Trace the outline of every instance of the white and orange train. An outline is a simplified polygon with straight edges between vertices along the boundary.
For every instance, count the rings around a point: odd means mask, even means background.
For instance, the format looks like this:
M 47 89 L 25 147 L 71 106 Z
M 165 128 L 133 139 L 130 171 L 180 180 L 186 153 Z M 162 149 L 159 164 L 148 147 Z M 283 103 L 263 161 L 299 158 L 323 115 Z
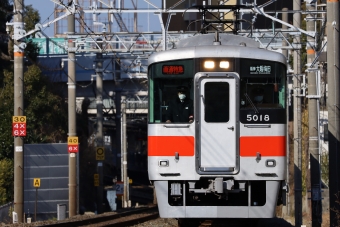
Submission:
M 148 148 L 148 167 L 149 179 L 155 187 L 160 216 L 166 218 L 190 219 L 195 218 L 270 218 L 275 216 L 275 208 L 280 201 L 284 201 L 286 170 L 286 59 L 282 54 L 259 48 L 258 43 L 251 39 L 236 35 L 220 34 L 205 34 L 181 40 L 174 49 L 156 53 L 150 56 L 148 69 L 149 87 Z M 166 122 L 170 103 L 178 98 L 177 87 L 187 87 L 186 97 L 193 102 L 193 118 L 178 122 L 174 121 Z

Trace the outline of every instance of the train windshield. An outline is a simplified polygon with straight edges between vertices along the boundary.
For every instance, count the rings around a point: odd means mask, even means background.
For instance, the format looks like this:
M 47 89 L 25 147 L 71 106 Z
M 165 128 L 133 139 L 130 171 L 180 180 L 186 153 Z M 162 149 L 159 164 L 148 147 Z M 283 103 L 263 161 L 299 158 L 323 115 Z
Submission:
M 194 95 L 193 86 L 194 68 L 193 59 L 186 60 L 163 62 L 154 64 L 149 69 L 149 123 L 162 123 L 166 122 L 171 123 L 191 123 L 193 119 L 193 99 Z
M 285 100 L 286 80 L 286 67 L 282 64 L 275 62 L 265 61 L 261 60 L 245 59 L 240 60 L 240 109 L 249 108 L 259 108 L 257 109 L 266 108 L 277 108 L 281 109 L 285 108 L 286 104 Z
M 150 65 L 148 72 L 149 74 L 149 123 L 191 123 L 193 119 L 194 84 L 193 83 L 195 72 L 193 59 L 186 59 L 173 61 L 161 62 Z M 240 76 L 240 91 L 239 96 L 241 113 L 243 111 L 255 110 L 255 113 L 262 109 L 273 110 L 284 110 L 286 106 L 285 89 L 286 91 L 286 68 L 284 64 L 276 62 L 250 59 L 239 59 L 238 63 L 240 67 L 236 67 L 232 70 L 238 72 Z M 228 99 L 229 96 L 225 94 L 221 95 L 214 94 L 220 90 L 228 92 L 229 86 L 222 89 L 213 88 L 214 86 L 220 88 L 223 84 L 213 84 L 208 84 L 208 96 L 211 92 L 213 98 L 219 97 L 219 103 L 222 103 L 222 98 Z M 220 119 L 212 114 L 210 119 L 208 114 L 205 120 L 209 122 L 228 122 L 228 114 L 225 114 L 226 119 Z M 211 111 L 214 113 L 219 113 L 223 111 L 229 112 L 218 106 L 215 107 L 220 111 Z M 205 113 L 209 113 L 209 108 L 206 107 Z

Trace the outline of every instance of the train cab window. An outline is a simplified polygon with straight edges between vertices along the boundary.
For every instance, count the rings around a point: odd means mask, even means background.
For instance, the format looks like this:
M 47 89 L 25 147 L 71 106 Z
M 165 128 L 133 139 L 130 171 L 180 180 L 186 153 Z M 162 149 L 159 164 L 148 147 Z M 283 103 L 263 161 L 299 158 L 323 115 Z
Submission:
M 286 69 L 284 65 L 274 62 L 255 60 L 242 60 L 241 63 L 242 66 L 240 75 L 241 79 L 240 94 L 240 105 L 241 109 L 246 108 L 251 108 L 255 107 L 261 109 L 283 109 L 286 105 L 285 101 L 286 79 Z
M 149 78 L 149 123 L 191 123 L 193 120 L 193 99 L 194 95 L 193 86 L 193 79 L 194 75 L 193 70 L 193 60 L 182 60 L 180 61 L 162 62 L 151 65 L 148 70 Z
M 204 93 L 205 93 L 204 100 L 204 110 L 205 108 L 204 115 L 205 113 L 204 118 L 206 122 L 214 123 L 215 122 L 228 122 L 229 120 L 229 84 L 226 82 L 208 82 L 205 84 Z

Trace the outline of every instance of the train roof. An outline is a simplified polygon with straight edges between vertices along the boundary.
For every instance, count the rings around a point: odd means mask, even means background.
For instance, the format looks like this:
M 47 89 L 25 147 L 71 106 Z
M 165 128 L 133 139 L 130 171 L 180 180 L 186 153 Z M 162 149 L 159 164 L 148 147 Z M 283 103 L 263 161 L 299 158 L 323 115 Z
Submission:
M 207 57 L 243 58 L 265 60 L 276 61 L 281 63 L 286 64 L 286 58 L 280 53 L 263 49 L 259 47 L 259 43 L 252 39 L 241 36 L 236 35 L 224 34 L 219 34 L 219 38 L 216 42 L 215 34 L 207 34 L 195 36 L 179 41 L 174 49 L 169 50 L 155 53 L 149 57 L 148 62 L 150 64 L 157 62 L 182 59 L 200 58 Z

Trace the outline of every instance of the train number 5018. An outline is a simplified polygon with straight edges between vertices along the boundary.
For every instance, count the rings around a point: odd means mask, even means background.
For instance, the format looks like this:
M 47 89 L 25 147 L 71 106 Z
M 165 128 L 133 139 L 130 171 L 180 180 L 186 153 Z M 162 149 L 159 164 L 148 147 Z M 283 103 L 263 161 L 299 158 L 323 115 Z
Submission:
M 269 115 L 254 115 L 248 114 L 247 117 L 247 121 L 269 121 L 270 119 Z

